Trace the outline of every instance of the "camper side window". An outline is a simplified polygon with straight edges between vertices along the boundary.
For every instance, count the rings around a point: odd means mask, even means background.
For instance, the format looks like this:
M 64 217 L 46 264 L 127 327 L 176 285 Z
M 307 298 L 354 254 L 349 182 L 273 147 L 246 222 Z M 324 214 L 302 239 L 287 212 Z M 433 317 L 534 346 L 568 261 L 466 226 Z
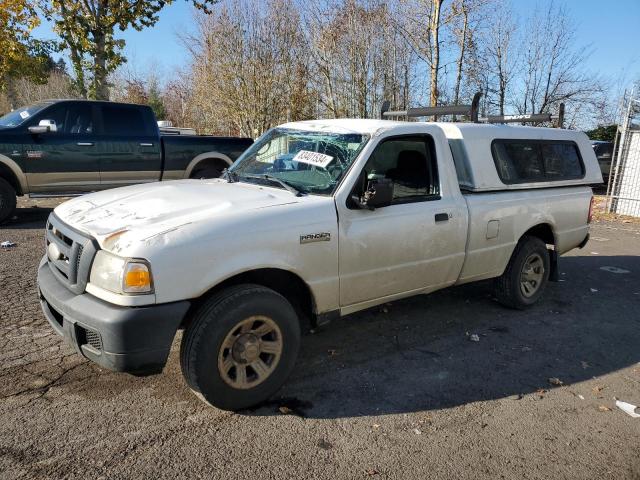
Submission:
M 529 183 L 577 179 L 584 178 L 585 169 L 576 144 L 570 141 L 550 140 L 494 140 L 491 147 L 494 160 L 498 174 L 504 184 Z

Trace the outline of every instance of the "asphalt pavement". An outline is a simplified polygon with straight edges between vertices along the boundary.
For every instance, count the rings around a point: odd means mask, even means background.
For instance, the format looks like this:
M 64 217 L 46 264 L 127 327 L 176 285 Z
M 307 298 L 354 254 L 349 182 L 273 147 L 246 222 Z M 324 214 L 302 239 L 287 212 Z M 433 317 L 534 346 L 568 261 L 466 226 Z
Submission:
M 16 218 L 0 229 L 0 241 L 15 241 L 16 246 L 0 250 L 0 479 L 173 478 L 317 478 L 444 479 L 449 478 L 640 479 L 640 421 L 615 407 L 616 398 L 640 406 L 640 224 L 602 221 L 594 223 L 590 243 L 560 259 L 561 282 L 550 284 L 541 303 L 524 312 L 505 309 L 492 297 L 490 282 L 467 285 L 400 301 L 346 317 L 304 337 L 301 355 L 291 378 L 273 400 L 255 409 L 232 414 L 209 407 L 196 398 L 181 380 L 177 337 L 167 366 L 161 375 L 142 378 L 106 371 L 78 356 L 50 329 L 38 305 L 35 277 L 37 265 L 44 251 L 43 225 L 55 201 L 21 201 Z

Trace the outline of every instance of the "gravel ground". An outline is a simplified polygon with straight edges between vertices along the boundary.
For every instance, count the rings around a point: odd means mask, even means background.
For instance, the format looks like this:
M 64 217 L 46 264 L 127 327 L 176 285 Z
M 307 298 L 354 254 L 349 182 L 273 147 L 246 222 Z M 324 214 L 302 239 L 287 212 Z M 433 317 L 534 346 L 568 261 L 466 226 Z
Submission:
M 554 478 L 640 478 L 640 421 L 615 408 L 615 397 L 640 406 L 640 225 L 600 221 L 593 226 L 591 243 L 561 259 L 561 282 L 550 285 L 542 302 L 526 312 L 506 310 L 493 300 L 489 283 L 469 285 L 397 302 L 341 319 L 303 339 L 302 353 L 292 377 L 274 401 L 251 411 L 231 413 L 209 408 L 192 395 L 181 379 L 177 340 L 163 375 L 141 378 L 105 371 L 75 354 L 48 326 L 37 303 L 35 270 L 43 251 L 43 226 L 53 201 L 21 202 L 17 217 L 0 229 L 0 241 L 13 240 L 18 246 L 0 251 L 0 478 L 298 478 Z M 625 274 L 600 269 L 606 265 L 625 269 Z M 480 342 L 469 341 L 468 334 L 478 334 Z

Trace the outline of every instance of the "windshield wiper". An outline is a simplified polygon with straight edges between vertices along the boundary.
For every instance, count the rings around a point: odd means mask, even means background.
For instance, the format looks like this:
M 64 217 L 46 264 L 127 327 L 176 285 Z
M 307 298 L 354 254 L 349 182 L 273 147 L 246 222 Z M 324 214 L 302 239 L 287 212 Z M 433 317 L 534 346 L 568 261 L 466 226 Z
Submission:
M 257 174 L 244 174 L 240 175 L 236 174 L 239 177 L 259 179 L 263 179 L 277 183 L 287 190 L 293 194 L 297 196 L 302 196 L 307 193 L 296 188 L 291 184 L 280 178 L 267 174 L 255 175 Z

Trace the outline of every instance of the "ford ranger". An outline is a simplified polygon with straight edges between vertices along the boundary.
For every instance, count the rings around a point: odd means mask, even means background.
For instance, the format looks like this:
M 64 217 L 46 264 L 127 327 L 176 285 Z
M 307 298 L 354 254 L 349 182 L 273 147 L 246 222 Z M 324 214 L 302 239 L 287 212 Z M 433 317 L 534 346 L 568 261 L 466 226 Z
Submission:
M 46 226 L 46 254 L 39 265 L 38 282 L 42 309 L 52 327 L 82 355 L 108 369 L 142 374 L 157 373 L 165 364 L 176 333 L 182 328 L 180 364 L 189 387 L 212 405 L 224 409 L 242 409 L 265 400 L 279 389 L 295 365 L 302 329 L 385 302 L 479 280 L 495 279 L 495 296 L 507 307 L 524 309 L 539 301 L 549 280 L 558 278 L 558 256 L 588 242 L 593 184 L 603 181 L 590 141 L 583 133 L 561 129 L 465 123 L 437 123 L 342 119 L 288 123 L 267 132 L 252 145 L 221 178 L 201 181 L 183 180 L 152 185 L 137 185 L 92 194 L 65 202 L 53 211 Z
M 11 216 L 16 206 L 16 195 L 72 195 L 132 184 L 187 178 L 213 178 L 218 176 L 252 143 L 252 139 L 242 138 L 184 135 L 160 135 L 152 109 L 147 106 L 122 103 L 63 100 L 59 101 L 46 101 L 16 110 L 0 118 L 0 224 Z

